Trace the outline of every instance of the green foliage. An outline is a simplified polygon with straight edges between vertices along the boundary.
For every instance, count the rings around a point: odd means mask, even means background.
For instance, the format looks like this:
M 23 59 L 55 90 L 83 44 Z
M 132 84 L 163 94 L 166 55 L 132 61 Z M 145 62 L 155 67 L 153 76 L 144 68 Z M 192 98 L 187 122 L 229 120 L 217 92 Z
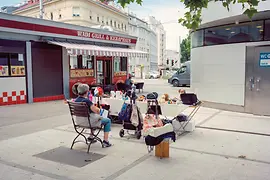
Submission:
M 242 7 L 244 11 L 245 9 L 244 14 L 245 14 L 251 19 L 256 12 L 257 14 L 257 10 L 256 8 L 261 1 L 266 1 L 264 0 L 181 0 L 189 11 L 185 13 L 184 17 L 179 19 L 179 23 L 181 23 L 181 24 L 189 29 L 196 30 L 194 29 L 198 28 L 201 22 L 201 12 L 203 8 L 207 8 L 208 7 L 208 3 L 212 1 L 219 2 L 217 1 L 222 1 L 222 5 L 229 11 L 230 9 L 230 5 L 238 3 L 238 4 L 242 4 Z
M 182 41 L 180 46 L 181 48 L 181 63 L 183 63 L 190 60 L 191 43 L 191 39 L 189 35 L 187 38 L 183 39 L 183 41 Z
M 251 19 L 256 12 L 257 14 L 257 7 L 259 3 L 267 0 L 179 0 L 184 3 L 185 6 L 188 10 L 183 17 L 179 19 L 179 23 L 180 23 L 184 26 L 189 29 L 194 30 L 198 28 L 202 20 L 201 19 L 201 13 L 203 8 L 207 8 L 208 7 L 208 3 L 213 1 L 215 2 L 222 1 L 223 6 L 229 11 L 230 9 L 230 5 L 235 4 L 242 4 L 243 10 L 245 10 L 244 13 L 245 14 Z M 124 7 L 128 4 L 132 3 L 136 3 L 142 6 L 143 0 L 117 0 L 116 2 L 120 4 L 123 8 Z M 103 1 L 114 1 L 112 0 L 100 0 Z M 165 0 L 164 0 L 164 4 L 165 2 Z

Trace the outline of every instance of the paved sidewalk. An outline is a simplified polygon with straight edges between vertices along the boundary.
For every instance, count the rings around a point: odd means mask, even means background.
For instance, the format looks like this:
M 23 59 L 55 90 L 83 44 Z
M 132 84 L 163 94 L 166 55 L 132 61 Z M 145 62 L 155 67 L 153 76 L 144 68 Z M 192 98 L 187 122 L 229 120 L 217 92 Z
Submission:
M 103 150 L 98 142 L 92 146 L 90 155 L 86 155 L 87 148 L 85 144 L 76 144 L 73 151 L 69 149 L 71 142 L 76 135 L 73 129 L 66 105 L 59 101 L 58 102 L 38 103 L 29 105 L 0 107 L 0 121 L 1 125 L 0 132 L 0 180 L 15 179 L 31 179 L 36 180 L 40 179 L 51 180 L 82 180 L 89 179 L 97 180 L 101 179 L 110 180 L 131 180 L 139 179 L 144 180 L 153 179 L 157 180 L 174 179 L 191 179 L 206 180 L 215 179 L 219 180 L 260 179 L 269 179 L 270 171 L 270 131 L 270 118 L 238 113 L 228 112 L 202 107 L 195 117 L 197 127 L 195 131 L 178 138 L 176 142 L 171 144 L 169 159 L 160 159 L 155 157 L 153 153 L 148 154 L 143 140 L 137 140 L 133 138 L 120 138 L 118 134 L 122 126 L 113 124 L 111 138 L 114 146 Z

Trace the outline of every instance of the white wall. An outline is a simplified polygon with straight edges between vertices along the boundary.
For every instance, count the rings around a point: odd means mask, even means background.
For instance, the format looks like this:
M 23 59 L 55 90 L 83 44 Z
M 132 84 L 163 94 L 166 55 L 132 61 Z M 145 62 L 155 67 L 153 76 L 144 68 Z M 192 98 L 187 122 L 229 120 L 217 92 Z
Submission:
M 200 100 L 205 101 L 228 104 L 244 106 L 245 78 L 245 62 L 246 54 L 245 56 L 246 43 L 241 44 L 235 44 L 212 46 L 192 49 L 191 54 L 191 85 Z
M 230 11 L 223 7 L 222 2 L 210 2 L 207 9 L 203 9 L 202 14 L 202 24 L 217 20 L 242 14 L 244 12 L 242 8 L 242 5 L 240 4 L 231 5 L 230 10 Z M 270 1 L 268 0 L 267 1 L 261 2 L 260 3 L 258 7 L 258 11 L 262 11 L 269 10 L 270 8 Z
M 0 98 L 3 98 L 3 102 L 9 104 L 15 104 L 20 102 L 21 103 L 20 101 L 26 101 L 26 82 L 25 77 L 10 77 L 6 78 L 0 78 L 0 84 L 2 84 L 0 87 Z M 7 93 L 7 96 L 9 97 L 4 97 L 3 93 Z M 21 95 L 21 92 L 22 90 L 24 95 Z M 12 92 L 16 92 L 16 96 L 15 94 L 12 94 Z M 17 99 L 17 95 L 19 99 Z M 0 104 L 1 106 L 1 102 Z

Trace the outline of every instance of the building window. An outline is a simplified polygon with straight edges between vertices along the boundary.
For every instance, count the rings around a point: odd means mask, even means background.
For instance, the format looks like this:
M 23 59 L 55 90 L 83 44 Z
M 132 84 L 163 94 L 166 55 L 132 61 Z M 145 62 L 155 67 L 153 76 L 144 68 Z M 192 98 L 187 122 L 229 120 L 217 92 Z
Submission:
M 110 25 L 113 26 L 113 22 L 114 21 L 110 20 Z
M 121 27 L 121 29 L 124 30 L 124 26 L 122 22 Z
M 80 7 L 73 7 L 73 17 L 79 17 L 80 15 Z
M 97 22 L 100 22 L 100 19 L 98 15 L 97 18 Z
M 15 76 L 25 76 L 25 67 L 24 58 L 24 54 L 18 54 L 4 53 L 0 53 L 0 77 Z
M 91 21 L 92 19 L 92 11 L 89 11 L 89 17 Z
M 115 20 L 114 23 L 114 27 L 117 27 L 116 22 Z
M 50 16 L 51 20 L 53 20 L 53 13 L 51 12 L 50 14 L 51 18 Z
M 205 30 L 205 45 L 213 45 L 224 44 L 233 43 L 246 42 L 261 41 L 263 38 L 263 21 L 259 21 L 257 22 L 247 23 L 243 24 L 227 26 L 225 26 L 214 28 L 210 28 Z
M 266 40 L 270 40 L 270 20 L 266 20 L 265 23 L 265 31 L 264 34 L 265 32 L 264 36 L 265 41 Z
M 124 29 L 125 27 L 125 31 L 127 31 L 127 26 L 125 25 Z
M 114 72 L 127 71 L 127 57 L 115 57 L 114 60 Z
M 61 13 L 60 15 L 59 13 L 59 19 L 63 18 L 62 17 Z

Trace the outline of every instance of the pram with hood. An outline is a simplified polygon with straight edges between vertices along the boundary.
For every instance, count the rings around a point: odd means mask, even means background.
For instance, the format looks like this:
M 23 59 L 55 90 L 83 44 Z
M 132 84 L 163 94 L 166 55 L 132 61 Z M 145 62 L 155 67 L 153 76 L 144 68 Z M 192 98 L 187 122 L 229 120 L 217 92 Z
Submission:
M 120 130 L 119 135 L 120 137 L 124 137 L 126 131 L 129 135 L 130 134 L 129 131 L 135 131 L 134 135 L 135 135 L 137 139 L 140 139 L 142 134 L 141 131 L 143 126 L 142 123 L 142 116 L 139 108 L 136 104 L 136 101 L 137 97 L 135 91 L 131 90 L 129 90 L 125 95 L 126 98 L 130 100 L 130 103 L 126 103 L 126 101 L 124 101 L 124 103 L 120 112 L 118 115 L 118 119 L 123 122 L 123 128 Z

